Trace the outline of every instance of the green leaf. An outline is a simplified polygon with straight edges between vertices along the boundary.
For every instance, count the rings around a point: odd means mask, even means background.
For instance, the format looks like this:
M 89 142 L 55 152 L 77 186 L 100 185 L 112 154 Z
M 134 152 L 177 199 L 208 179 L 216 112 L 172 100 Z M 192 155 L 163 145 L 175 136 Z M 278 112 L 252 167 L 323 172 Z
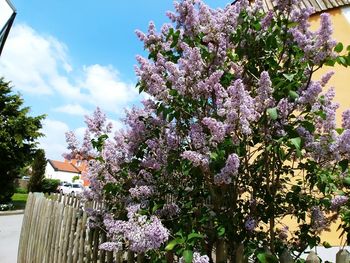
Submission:
M 257 256 L 257 257 L 259 261 L 259 262 L 264 263 L 278 263 L 279 261 L 276 257 L 271 254 L 267 253 L 259 253 Z
M 210 155 L 210 157 L 212 160 L 216 160 L 218 157 L 218 153 L 214 152 L 213 151 Z
M 297 92 L 290 90 L 289 92 L 289 96 L 294 100 L 298 99 L 299 98 L 299 94 Z
M 301 138 L 299 137 L 294 138 L 290 139 L 290 141 L 295 148 L 296 149 L 297 157 L 301 157 L 302 156 L 301 151 Z
M 185 241 L 181 238 L 177 238 L 169 242 L 165 248 L 166 252 L 167 251 L 173 250 L 176 245 L 183 244 L 184 242 Z
M 343 160 L 338 163 L 342 170 L 342 172 L 344 172 L 348 169 L 349 161 L 350 160 L 345 159 Z
M 335 52 L 340 53 L 342 51 L 344 47 L 342 43 L 340 42 L 335 46 L 334 50 Z
M 349 185 L 350 185 L 350 177 L 345 177 L 344 180 L 344 184 Z
M 342 128 L 337 128 L 335 129 L 338 134 L 341 135 L 344 131 L 344 129 Z
M 283 74 L 283 75 L 287 80 L 292 81 L 293 81 L 294 77 L 295 77 L 296 73 L 292 74 Z
M 172 89 L 169 91 L 169 95 L 173 96 L 177 96 L 178 95 L 178 91 L 173 89 Z
M 272 120 L 276 120 L 278 117 L 277 108 L 275 107 L 273 108 L 268 108 L 267 111 L 268 114 Z
M 218 236 L 223 236 L 225 233 L 225 228 L 223 226 L 219 226 L 217 229 L 218 233 Z
M 195 238 L 203 239 L 205 237 L 201 234 L 197 233 L 192 233 L 190 234 L 189 234 L 187 239 L 188 241 Z
M 321 244 L 326 248 L 330 248 L 333 246 L 329 245 L 331 244 L 326 241 L 325 241 Z
M 302 126 L 308 131 L 311 133 L 314 133 L 315 129 L 316 129 L 313 123 L 312 123 L 308 121 L 304 121 L 300 123 L 302 124 Z
M 346 66 L 347 66 L 347 60 L 344 58 L 346 57 L 340 56 L 337 58 L 337 61 L 338 63 L 343 65 Z
M 185 250 L 182 255 L 186 263 L 191 263 L 193 258 L 193 251 L 189 250 Z

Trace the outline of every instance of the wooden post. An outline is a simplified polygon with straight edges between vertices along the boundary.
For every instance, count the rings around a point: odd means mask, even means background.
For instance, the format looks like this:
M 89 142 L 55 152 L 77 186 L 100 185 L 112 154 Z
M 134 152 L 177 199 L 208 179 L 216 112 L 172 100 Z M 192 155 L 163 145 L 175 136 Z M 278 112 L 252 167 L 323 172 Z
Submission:
M 347 250 L 343 249 L 341 249 L 336 255 L 336 263 L 349 263 L 350 261 L 350 254 Z
M 106 252 L 107 258 L 107 263 L 113 263 L 113 252 L 109 251 Z
M 71 222 L 71 230 L 69 234 L 69 238 L 68 247 L 69 250 L 67 259 L 67 263 L 72 263 L 74 251 L 75 246 L 74 245 L 74 235 L 76 232 L 77 218 L 76 220 L 77 210 L 78 209 L 74 208 L 72 209 Z
M 236 263 L 248 263 L 248 259 L 244 254 L 244 245 L 242 244 L 240 244 L 236 250 L 235 255 Z
M 137 263 L 144 263 L 145 261 L 145 257 L 144 253 L 139 253 L 137 256 Z
M 227 261 L 227 248 L 225 240 L 221 239 L 218 239 L 216 243 L 216 263 L 226 263 Z
M 307 258 L 306 259 L 306 263 L 320 263 L 320 260 L 314 251 L 310 251 L 310 252 Z
M 84 211 L 83 216 L 83 217 L 81 225 L 82 225 L 80 235 L 79 252 L 79 257 L 78 261 L 79 263 L 83 263 L 85 253 L 86 253 L 85 249 L 86 235 L 87 230 L 86 228 L 87 216 L 87 215 Z
M 106 251 L 104 250 L 100 250 L 99 261 L 101 263 L 105 263 Z M 106 242 L 106 233 L 104 231 L 100 231 L 101 235 L 101 244 L 105 242 Z
M 134 263 L 134 252 L 133 252 L 130 250 L 128 250 L 127 255 L 127 263 Z
M 97 263 L 98 257 L 99 247 L 98 249 L 99 243 L 99 236 L 100 232 L 98 228 L 96 228 L 94 229 L 93 238 L 93 246 L 92 261 L 93 263 Z

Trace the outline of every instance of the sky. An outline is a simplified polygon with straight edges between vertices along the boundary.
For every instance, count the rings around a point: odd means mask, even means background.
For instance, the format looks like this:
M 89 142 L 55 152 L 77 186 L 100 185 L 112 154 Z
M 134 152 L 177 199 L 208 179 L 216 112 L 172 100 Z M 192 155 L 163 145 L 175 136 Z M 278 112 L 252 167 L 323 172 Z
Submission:
M 85 130 L 84 116 L 92 114 L 97 106 L 103 110 L 116 129 L 123 128 L 122 120 L 126 109 L 139 105 L 145 94 L 139 94 L 135 87 L 137 80 L 134 71 L 137 54 L 146 55 L 142 44 L 137 38 L 134 32 L 139 29 L 145 32 L 150 21 L 154 21 L 158 30 L 163 23 L 170 22 L 165 14 L 167 10 L 173 10 L 173 0 L 105 0 L 101 1 L 91 0 L 30 0 L 10 0 L 18 12 L 0 59 L 0 75 L 12 83 L 13 91 L 20 93 L 24 101 L 24 105 L 31 108 L 31 116 L 46 114 L 42 131 L 46 135 L 39 140 L 39 147 L 45 149 L 47 159 L 63 160 L 62 154 L 66 152 L 65 132 L 72 130 L 76 133 L 78 138 L 82 138 Z M 224 7 L 230 1 L 224 0 L 207 0 L 206 3 L 213 8 Z

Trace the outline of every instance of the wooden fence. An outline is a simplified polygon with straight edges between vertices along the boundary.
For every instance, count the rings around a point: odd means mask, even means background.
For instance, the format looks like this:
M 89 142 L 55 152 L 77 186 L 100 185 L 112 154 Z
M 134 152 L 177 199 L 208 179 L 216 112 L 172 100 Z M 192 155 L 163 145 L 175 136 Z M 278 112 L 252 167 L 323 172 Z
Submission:
M 56 194 L 49 197 L 51 198 L 45 198 L 43 194 L 36 194 L 29 193 L 22 224 L 17 261 L 19 263 L 120 263 L 125 262 L 129 263 L 136 262 L 140 263 L 146 261 L 142 255 L 136 255 L 131 252 L 108 252 L 98 249 L 98 245 L 106 241 L 106 233 L 98 229 L 89 229 L 87 226 L 87 215 L 80 206 L 80 199 L 72 196 L 67 196 Z M 350 263 L 350 253 L 346 250 L 340 250 L 336 256 L 336 263 Z M 320 262 L 316 254 L 311 252 L 306 260 L 306 263 L 315 263 Z M 279 259 L 281 263 L 290 263 L 294 261 L 288 254 Z M 98 208 L 99 204 L 93 203 L 91 204 L 84 204 L 85 207 Z M 249 261 L 240 256 L 236 263 L 245 263 Z M 219 256 L 221 262 L 227 261 L 225 256 Z M 218 253 L 216 257 L 218 260 Z
M 103 251 L 98 249 L 99 244 L 106 241 L 106 234 L 102 231 L 98 229 L 91 229 L 87 228 L 87 215 L 80 207 L 80 200 L 78 198 L 56 194 L 47 199 L 41 194 L 36 194 L 29 193 L 22 224 L 17 260 L 18 263 L 94 263 L 135 262 L 137 259 L 133 253 L 116 253 Z M 96 208 L 97 204 L 89 204 Z

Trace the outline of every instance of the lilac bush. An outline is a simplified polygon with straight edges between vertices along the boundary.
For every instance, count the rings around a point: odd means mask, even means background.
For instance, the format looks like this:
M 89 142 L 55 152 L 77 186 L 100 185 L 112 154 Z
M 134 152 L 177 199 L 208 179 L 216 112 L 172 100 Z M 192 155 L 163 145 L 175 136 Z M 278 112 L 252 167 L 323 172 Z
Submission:
M 223 260 L 234 260 L 243 246 L 245 255 L 257 260 L 268 250 L 272 257 L 278 258 L 285 250 L 301 252 L 320 243 L 319 235 L 341 212 L 345 231 L 349 227 L 346 218 L 348 199 L 345 195 L 346 185 L 350 183 L 348 175 L 348 162 L 350 155 L 350 112 L 345 110 L 341 129 L 336 127 L 335 116 L 338 105 L 333 101 L 334 90 L 326 85 L 333 73 L 328 73 L 320 80 L 314 79 L 313 74 L 326 65 L 347 64 L 348 55 L 339 55 L 343 48 L 330 37 L 332 32 L 329 15 L 322 13 L 320 29 L 314 32 L 310 30 L 308 20 L 312 11 L 308 8 L 299 10 L 294 1 L 278 0 L 273 11 L 263 13 L 259 0 L 252 4 L 244 0 L 237 1 L 221 9 L 212 9 L 199 0 L 184 0 L 175 4 L 175 12 L 167 12 L 172 23 L 163 25 L 159 32 L 151 21 L 147 33 L 136 31 L 148 54 L 148 58 L 137 56 L 138 66 L 134 69 L 139 79 L 137 89 L 150 95 L 141 108 L 133 108 L 125 113 L 125 128 L 113 134 L 104 114 L 98 109 L 87 121 L 88 130 L 82 147 L 78 147 L 73 134 L 66 134 L 70 152 L 66 157 L 78 157 L 89 162 L 89 176 L 92 190 L 86 194 L 86 198 L 104 202 L 103 210 L 90 211 L 90 224 L 105 229 L 108 234 L 108 242 L 101 245 L 101 249 L 112 250 L 128 249 L 143 254 L 150 262 L 171 262 L 177 259 L 181 262 L 213 262 L 212 251 L 214 247 Z M 285 216 L 292 216 L 299 224 L 298 229 L 290 229 L 282 223 Z

